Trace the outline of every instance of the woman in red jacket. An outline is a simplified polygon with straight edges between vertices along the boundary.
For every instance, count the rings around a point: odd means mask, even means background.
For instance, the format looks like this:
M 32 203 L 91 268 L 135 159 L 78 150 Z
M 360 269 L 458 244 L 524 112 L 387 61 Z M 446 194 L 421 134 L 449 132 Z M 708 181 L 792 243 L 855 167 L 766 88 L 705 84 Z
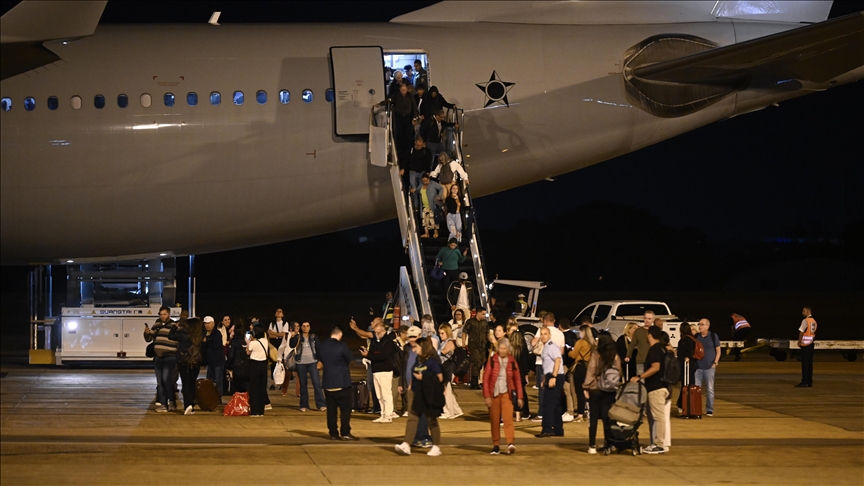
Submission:
M 518 407 L 521 409 L 524 397 L 518 364 L 512 355 L 510 342 L 505 336 L 498 341 L 497 354 L 490 356 L 484 371 L 483 391 L 486 404 L 489 409 L 490 416 L 493 447 L 491 454 L 496 455 L 500 453 L 500 422 L 503 418 L 505 436 L 508 443 L 506 454 L 515 453 L 514 437 L 515 433 L 513 418 L 514 410 L 512 397 L 515 393 Z

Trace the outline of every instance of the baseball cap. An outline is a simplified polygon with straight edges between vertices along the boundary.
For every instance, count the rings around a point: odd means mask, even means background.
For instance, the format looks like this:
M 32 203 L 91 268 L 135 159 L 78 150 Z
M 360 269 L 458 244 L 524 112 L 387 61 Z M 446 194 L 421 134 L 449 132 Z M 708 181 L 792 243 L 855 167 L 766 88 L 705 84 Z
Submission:
M 466 272 L 461 272 L 459 275 L 459 279 L 462 280 L 467 280 L 468 278 L 468 276 Z
M 211 316 L 205 316 L 203 320 L 204 323 L 209 323 L 214 322 L 214 318 Z
M 420 337 L 421 335 L 421 330 L 419 327 L 415 326 L 410 326 L 407 331 L 407 335 L 409 338 L 414 337 Z

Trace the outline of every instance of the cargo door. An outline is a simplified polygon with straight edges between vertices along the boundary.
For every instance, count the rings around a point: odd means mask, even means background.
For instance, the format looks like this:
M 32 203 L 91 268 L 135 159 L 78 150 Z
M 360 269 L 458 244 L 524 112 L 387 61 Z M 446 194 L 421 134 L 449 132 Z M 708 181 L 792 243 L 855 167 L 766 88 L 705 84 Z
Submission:
M 332 76 L 334 84 L 335 131 L 337 136 L 369 135 L 370 117 L 372 107 L 385 99 L 383 51 L 381 47 L 331 47 L 330 52 Z
M 125 358 L 146 358 L 146 348 L 149 343 L 145 341 L 143 334 L 145 327 L 152 319 L 132 318 L 124 318 L 122 321 L 122 350 Z
M 85 358 L 116 358 L 118 353 L 121 349 L 121 337 L 122 325 L 120 319 L 108 319 L 85 317 L 64 317 L 64 328 L 62 340 L 62 349 L 64 359 L 68 357 Z

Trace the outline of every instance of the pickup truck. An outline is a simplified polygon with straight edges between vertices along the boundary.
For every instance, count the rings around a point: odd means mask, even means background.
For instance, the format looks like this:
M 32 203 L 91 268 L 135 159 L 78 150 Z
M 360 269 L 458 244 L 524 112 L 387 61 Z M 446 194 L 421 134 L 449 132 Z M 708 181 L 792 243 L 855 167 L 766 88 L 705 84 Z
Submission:
M 680 322 L 676 316 L 671 313 L 667 304 L 663 302 L 653 301 L 617 300 L 619 301 L 603 301 L 595 302 L 585 307 L 572 322 L 576 327 L 580 324 L 584 316 L 591 316 L 594 327 L 598 330 L 607 330 L 616 340 L 622 334 L 624 328 L 628 322 L 643 323 L 644 313 L 649 310 L 654 312 L 656 316 L 664 320 L 664 331 L 669 335 L 671 345 L 676 348 L 680 337 Z

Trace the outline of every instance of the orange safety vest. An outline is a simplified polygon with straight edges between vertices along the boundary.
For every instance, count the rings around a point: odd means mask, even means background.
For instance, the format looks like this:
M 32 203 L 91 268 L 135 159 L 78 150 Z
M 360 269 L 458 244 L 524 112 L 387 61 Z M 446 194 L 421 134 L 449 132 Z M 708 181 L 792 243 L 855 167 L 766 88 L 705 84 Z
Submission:
M 804 346 L 808 346 L 812 344 L 815 338 L 817 326 L 816 320 L 811 317 L 813 316 L 809 316 L 805 318 L 807 326 L 802 336 L 801 341 Z
M 734 324 L 734 330 L 736 331 L 743 328 L 747 328 L 751 327 L 748 321 L 742 316 L 738 314 L 733 314 Z

